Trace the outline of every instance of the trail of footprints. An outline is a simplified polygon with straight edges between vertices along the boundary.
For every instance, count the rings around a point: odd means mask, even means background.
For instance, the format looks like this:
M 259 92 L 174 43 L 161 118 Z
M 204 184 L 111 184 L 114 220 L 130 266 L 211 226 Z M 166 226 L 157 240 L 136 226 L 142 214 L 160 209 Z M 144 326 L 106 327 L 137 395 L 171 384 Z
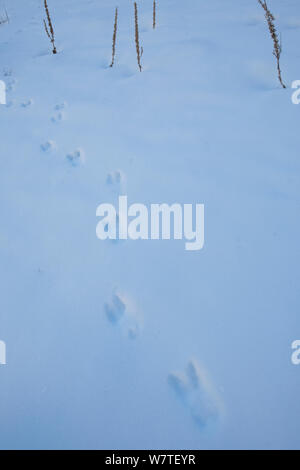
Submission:
M 223 403 L 220 395 L 211 382 L 204 368 L 194 358 L 188 362 L 185 372 L 173 372 L 168 375 L 168 384 L 197 427 L 202 431 L 219 423 L 223 416 Z M 110 324 L 122 330 L 131 339 L 136 339 L 139 335 L 141 331 L 141 327 L 139 319 L 126 297 L 117 291 L 114 291 L 109 301 L 104 304 L 104 310 L 106 317 Z
M 6 91 L 7 95 L 6 106 L 8 107 L 12 107 L 15 105 L 15 101 L 9 96 L 15 89 L 17 81 L 13 76 L 13 71 L 9 68 L 3 68 L 3 75 L 6 85 Z M 85 160 L 85 154 L 83 149 L 79 148 L 65 155 L 66 161 L 73 167 L 77 167 L 84 164 Z M 58 104 L 54 108 L 54 112 L 51 118 L 51 122 L 55 124 L 62 122 L 65 118 L 66 114 L 67 103 L 63 102 Z M 40 144 L 40 148 L 42 152 L 49 153 L 59 150 L 55 141 L 49 140 Z M 34 104 L 33 99 L 26 99 L 20 102 L 20 107 L 25 110 L 31 108 Z
M 78 148 L 71 152 L 67 153 L 65 157 L 70 166 L 75 167 L 82 166 L 85 162 L 85 153 L 82 148 Z M 65 120 L 66 114 L 67 102 L 63 102 L 58 104 L 54 108 L 54 113 L 52 117 L 51 116 L 51 121 L 53 124 L 57 124 Z M 41 150 L 45 152 L 50 152 L 57 149 L 57 145 L 54 141 L 50 140 L 41 145 Z
M 135 339 L 139 336 L 141 329 L 141 319 L 140 319 L 136 308 L 130 300 L 123 294 L 115 290 L 112 295 L 111 299 L 104 304 L 104 309 L 106 316 L 108 320 L 112 325 L 116 326 L 122 330 L 130 339 Z
M 11 98 L 10 99 L 10 95 L 15 89 L 17 84 L 17 80 L 18 79 L 14 78 L 12 69 L 8 68 L 4 68 L 2 73 L 3 75 L 4 81 L 6 85 L 6 95 L 7 93 L 6 105 L 7 107 L 11 107 L 15 105 L 15 101 Z M 23 108 L 28 108 L 33 104 L 33 100 L 31 99 L 26 99 L 20 103 L 20 107 Z
M 214 423 L 218 422 L 222 416 L 223 412 L 223 404 L 221 398 L 208 378 L 205 369 L 199 365 L 196 360 L 189 360 L 185 372 L 175 372 L 168 375 L 168 384 L 181 404 L 189 414 L 196 425 L 202 430 Z M 125 336 L 132 340 L 136 339 L 140 336 L 142 329 L 142 321 L 137 309 L 127 296 L 115 290 L 112 294 L 110 299 L 104 304 L 104 312 L 108 322 L 114 327 L 118 328 Z M 126 194 L 126 179 L 124 174 L 119 169 L 108 173 L 106 180 L 106 184 L 114 195 Z M 66 159 L 71 167 L 77 167 L 85 163 L 85 158 L 84 150 L 79 148 L 67 154 Z M 50 120 L 54 124 L 58 124 L 65 119 L 66 113 L 67 103 L 63 102 L 55 106 L 53 115 Z M 7 69 L 3 72 L 7 82 L 7 92 L 13 91 L 17 82 L 12 76 L 12 71 Z M 57 146 L 56 142 L 52 140 L 48 140 L 40 145 L 41 152 L 50 153 L 57 150 Z M 21 107 L 27 109 L 33 105 L 33 99 L 22 101 Z M 10 107 L 14 105 L 13 100 L 7 100 L 7 106 Z

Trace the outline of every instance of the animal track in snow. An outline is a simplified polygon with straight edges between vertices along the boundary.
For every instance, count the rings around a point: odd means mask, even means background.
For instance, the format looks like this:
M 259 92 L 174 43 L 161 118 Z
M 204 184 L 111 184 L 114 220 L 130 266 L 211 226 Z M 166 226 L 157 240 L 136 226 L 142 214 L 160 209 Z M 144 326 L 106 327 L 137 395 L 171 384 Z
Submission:
M 66 159 L 67 157 L 67 159 L 73 167 L 76 167 L 81 165 L 84 164 L 85 160 L 85 155 L 83 150 L 82 149 L 78 149 L 73 152 L 74 153 L 67 154 Z
M 111 301 L 104 304 L 104 310 L 107 318 L 111 324 L 118 327 L 131 339 L 135 339 L 139 335 L 141 327 L 141 322 L 139 317 L 135 306 L 125 295 L 121 294 L 117 291 L 112 294 Z
M 13 74 L 12 69 L 8 68 L 4 68 L 3 71 L 3 76 L 7 78 L 7 77 L 11 77 Z
M 64 118 L 64 113 L 60 112 L 59 111 L 56 115 L 51 118 L 51 121 L 54 123 L 61 122 Z
M 110 322 L 114 324 L 118 323 L 125 313 L 126 307 L 125 303 L 122 300 L 118 294 L 113 294 L 111 303 L 105 303 L 105 310 L 107 317 Z
M 57 104 L 54 109 L 57 111 L 60 111 L 66 108 L 67 104 L 68 103 L 64 102 L 60 104 Z
M 171 373 L 168 377 L 168 383 L 175 392 L 177 396 L 188 411 L 199 428 L 204 429 L 209 425 L 218 422 L 222 416 L 223 408 L 222 402 L 216 391 L 207 376 L 205 369 L 198 364 L 196 360 L 190 360 L 186 369 L 186 373 Z
M 16 79 L 11 78 L 8 82 L 7 81 L 6 88 L 7 92 L 9 92 L 14 91 L 16 83 L 17 83 Z
M 26 108 L 27 108 L 33 105 L 33 100 L 31 99 L 28 100 L 21 103 L 21 107 Z
M 51 120 L 53 123 L 57 123 L 62 121 L 65 117 L 65 113 L 63 112 L 65 109 L 67 105 L 66 101 L 62 103 L 58 104 L 54 107 L 55 112 L 56 112 L 54 116 L 52 116 Z

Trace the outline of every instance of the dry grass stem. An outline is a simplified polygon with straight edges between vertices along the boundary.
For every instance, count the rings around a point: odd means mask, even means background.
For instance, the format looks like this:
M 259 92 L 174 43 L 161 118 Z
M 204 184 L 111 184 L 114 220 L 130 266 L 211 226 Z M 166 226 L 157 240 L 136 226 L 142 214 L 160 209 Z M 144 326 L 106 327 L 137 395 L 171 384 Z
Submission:
M 44 4 L 47 17 L 48 24 L 48 28 L 45 20 L 43 20 L 46 33 L 50 40 L 52 44 L 52 50 L 53 54 L 57 54 L 57 52 L 55 44 L 55 38 L 54 31 L 50 15 L 48 7 L 47 0 L 44 0 Z

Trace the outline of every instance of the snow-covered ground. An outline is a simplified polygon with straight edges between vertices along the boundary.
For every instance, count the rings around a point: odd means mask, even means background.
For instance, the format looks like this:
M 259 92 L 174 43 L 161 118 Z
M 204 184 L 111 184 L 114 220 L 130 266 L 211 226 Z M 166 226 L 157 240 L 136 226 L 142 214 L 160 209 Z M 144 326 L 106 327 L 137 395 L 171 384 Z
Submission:
M 299 447 L 300 416 L 300 367 L 291 364 L 291 342 L 300 337 L 299 303 L 300 107 L 291 103 L 291 81 L 300 79 L 300 5 L 298 0 L 269 0 L 283 43 L 282 70 L 287 89 L 282 89 L 277 81 L 275 57 L 262 9 L 256 0 L 163 0 L 157 2 L 157 29 L 152 29 L 152 0 L 138 0 L 143 72 L 139 72 L 136 59 L 133 0 L 48 0 L 59 54 L 51 55 L 51 45 L 43 28 L 44 9 L 42 0 L 0 0 L 0 16 L 5 4 L 11 22 L 0 25 L 0 77 L 7 85 L 7 106 L 0 105 L 1 160 L 0 187 L 1 224 L 0 229 L 0 339 L 6 343 L 7 364 L 0 367 L 0 448 L 74 448 L 133 449 L 294 448 Z M 205 203 L 205 245 L 203 251 L 187 252 L 182 241 L 100 241 L 96 236 L 96 207 L 103 202 L 116 204 L 119 194 L 127 194 L 129 203 Z M 118 3 L 119 17 L 115 66 L 110 68 L 114 10 Z

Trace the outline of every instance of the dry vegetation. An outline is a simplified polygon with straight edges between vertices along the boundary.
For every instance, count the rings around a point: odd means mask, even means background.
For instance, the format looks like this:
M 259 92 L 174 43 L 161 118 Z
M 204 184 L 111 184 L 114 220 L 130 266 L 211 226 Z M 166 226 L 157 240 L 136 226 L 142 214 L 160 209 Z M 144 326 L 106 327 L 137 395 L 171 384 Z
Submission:
M 283 88 L 287 88 L 282 79 L 282 76 L 280 64 L 280 59 L 282 51 L 282 47 L 281 42 L 278 37 L 278 34 L 275 25 L 275 18 L 269 9 L 266 0 L 258 0 L 258 1 L 264 10 L 265 12 L 265 18 L 266 18 L 270 34 L 273 41 L 273 47 L 274 45 L 273 54 L 275 56 L 277 64 L 277 69 L 278 77 L 279 81 Z
M 44 0 L 44 4 L 47 18 L 48 26 L 48 28 L 45 20 L 43 20 L 44 22 L 44 26 L 46 33 L 50 40 L 52 45 L 52 50 L 53 54 L 57 54 L 57 50 L 55 44 L 55 38 L 53 26 L 48 7 L 47 0 Z
M 114 30 L 113 34 L 112 51 L 112 61 L 110 65 L 110 67 L 113 67 L 115 59 L 116 45 L 117 30 L 118 18 L 118 8 L 116 7 L 115 13 Z

